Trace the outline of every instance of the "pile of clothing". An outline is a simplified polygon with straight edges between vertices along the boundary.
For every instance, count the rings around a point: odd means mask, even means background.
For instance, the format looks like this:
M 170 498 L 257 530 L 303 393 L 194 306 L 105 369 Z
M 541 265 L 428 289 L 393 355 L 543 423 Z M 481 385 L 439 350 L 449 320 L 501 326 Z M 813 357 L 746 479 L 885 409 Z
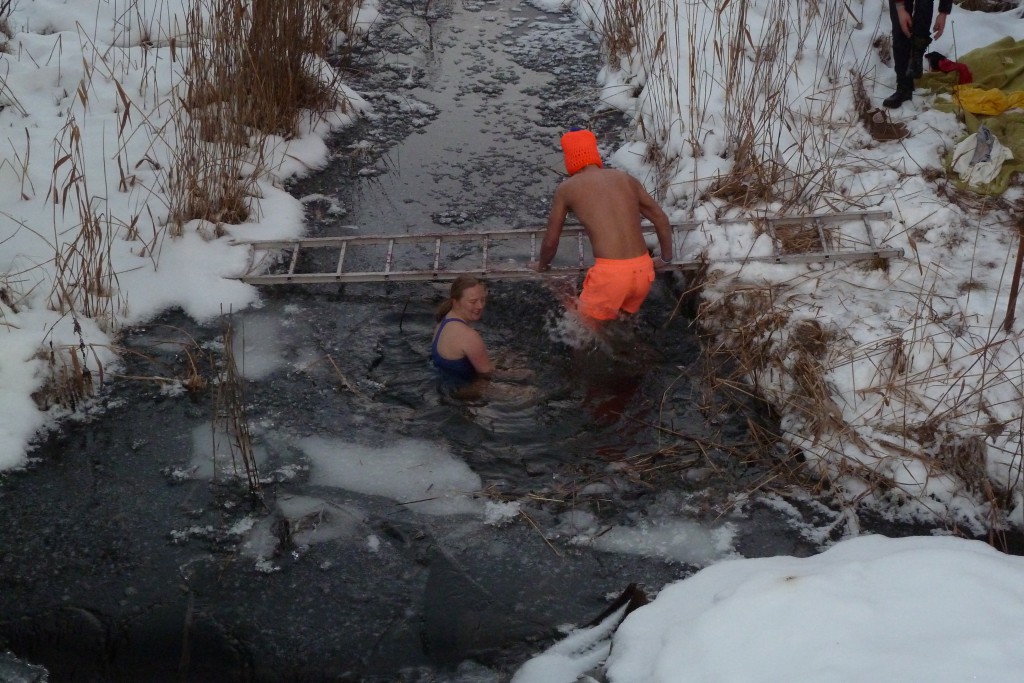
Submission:
M 947 159 L 948 167 L 958 182 L 976 192 L 995 195 L 1005 193 L 1013 173 L 1024 170 L 1024 42 L 1005 37 L 985 47 L 966 53 L 955 62 L 938 53 L 926 54 L 931 70 L 918 84 L 950 95 L 949 100 L 936 100 L 935 108 L 956 113 L 963 116 L 969 135 L 959 143 Z

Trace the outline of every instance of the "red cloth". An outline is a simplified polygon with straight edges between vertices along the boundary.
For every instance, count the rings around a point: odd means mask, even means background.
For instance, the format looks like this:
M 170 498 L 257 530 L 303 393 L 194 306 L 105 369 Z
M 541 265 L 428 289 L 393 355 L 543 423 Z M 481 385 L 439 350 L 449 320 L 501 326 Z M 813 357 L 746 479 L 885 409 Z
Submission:
M 958 84 L 962 85 L 973 82 L 973 77 L 967 65 L 946 59 L 941 59 L 938 63 L 938 69 L 943 72 L 957 71 L 958 75 Z

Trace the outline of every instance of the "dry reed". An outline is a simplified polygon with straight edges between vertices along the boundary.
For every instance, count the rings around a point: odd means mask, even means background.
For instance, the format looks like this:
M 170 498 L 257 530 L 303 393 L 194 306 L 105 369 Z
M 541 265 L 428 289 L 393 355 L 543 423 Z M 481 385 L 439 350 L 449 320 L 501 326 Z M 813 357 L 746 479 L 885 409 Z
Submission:
M 80 128 L 72 115 L 55 141 L 55 157 L 48 197 L 54 212 L 55 277 L 49 299 L 52 309 L 62 313 L 75 313 L 93 319 L 106 331 L 116 331 L 118 316 L 125 312 L 125 302 L 118 291 L 117 275 L 112 266 L 111 249 L 119 227 L 112 218 L 102 197 L 90 190 L 85 170 L 87 166 Z M 77 215 L 78 223 L 70 228 L 77 233 L 70 242 L 61 242 L 57 227 L 64 224 L 70 209 Z
M 784 210 L 814 211 L 831 196 L 844 195 L 834 182 L 838 156 L 836 145 L 819 124 L 834 113 L 842 85 L 841 58 L 849 43 L 847 13 L 817 5 L 778 0 L 762 5 L 757 39 L 750 32 L 747 2 L 722 3 L 705 0 L 648 4 L 635 0 L 613 0 L 604 5 L 597 24 L 611 68 L 624 69 L 640 95 L 635 135 L 647 145 L 648 161 L 655 167 L 657 191 L 666 192 L 669 182 L 676 182 L 688 159 L 712 153 L 732 161 L 732 171 L 716 181 L 698 177 L 697 164 L 693 165 L 691 204 L 697 200 L 697 189 L 708 185 L 710 194 L 745 207 L 775 203 Z M 806 82 L 807 72 L 799 72 L 803 52 L 810 49 L 818 51 L 811 83 L 795 98 L 790 83 Z M 711 109 L 724 99 L 723 117 L 718 121 Z M 709 136 L 723 139 L 709 150 Z M 817 36 L 819 44 L 809 44 Z
M 250 494 L 258 498 L 262 497 L 262 489 L 252 444 L 246 412 L 244 389 L 244 378 L 239 371 L 234 352 L 234 329 L 230 315 L 225 317 L 225 325 L 223 337 L 224 355 L 223 368 L 218 378 L 212 431 L 214 464 L 216 469 L 218 448 L 216 441 L 220 434 L 226 435 L 229 440 L 227 447 L 230 453 L 234 476 L 244 469 Z

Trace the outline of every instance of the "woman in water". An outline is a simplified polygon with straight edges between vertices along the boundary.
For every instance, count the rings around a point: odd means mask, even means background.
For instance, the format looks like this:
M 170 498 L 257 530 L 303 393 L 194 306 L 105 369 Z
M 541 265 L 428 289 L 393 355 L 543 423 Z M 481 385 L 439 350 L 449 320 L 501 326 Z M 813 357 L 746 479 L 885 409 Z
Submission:
M 435 317 L 438 324 L 435 331 L 431 348 L 431 360 L 440 372 L 445 384 L 468 384 L 479 378 L 489 378 L 495 369 L 482 338 L 472 325 L 481 318 L 487 300 L 487 285 L 482 279 L 463 275 L 455 279 L 451 286 L 449 296 L 438 308 Z

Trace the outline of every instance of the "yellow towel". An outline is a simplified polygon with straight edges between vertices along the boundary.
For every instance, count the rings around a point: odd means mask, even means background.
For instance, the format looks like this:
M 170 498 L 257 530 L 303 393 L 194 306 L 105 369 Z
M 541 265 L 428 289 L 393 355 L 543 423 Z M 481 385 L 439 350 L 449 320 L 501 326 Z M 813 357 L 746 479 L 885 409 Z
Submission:
M 1005 92 L 996 88 L 984 89 L 974 85 L 968 84 L 954 87 L 954 97 L 962 108 L 970 112 L 977 114 L 993 116 L 998 115 L 1012 108 L 1024 108 L 1024 91 Z

